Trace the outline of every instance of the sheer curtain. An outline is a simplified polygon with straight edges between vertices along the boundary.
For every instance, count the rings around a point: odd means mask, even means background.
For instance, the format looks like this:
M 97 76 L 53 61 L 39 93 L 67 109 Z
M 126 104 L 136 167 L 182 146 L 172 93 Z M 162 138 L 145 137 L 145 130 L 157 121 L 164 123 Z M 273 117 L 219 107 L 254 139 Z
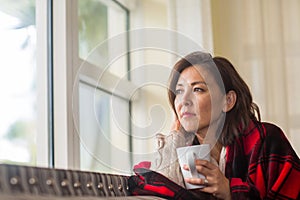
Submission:
M 221 55 L 226 57 L 231 60 L 237 69 L 248 84 L 253 94 L 254 100 L 259 106 L 261 110 L 262 120 L 272 122 L 276 124 L 283 129 L 289 139 L 299 155 L 300 153 L 300 107 L 298 102 L 300 102 L 300 78 L 298 78 L 300 71 L 300 0 L 253 0 L 249 1 L 245 0 L 216 0 L 208 1 L 190 0 L 186 1 L 174 0 L 169 0 L 168 4 L 169 22 L 170 28 L 179 31 L 202 45 L 205 49 L 217 55 Z
M 190 0 L 186 1 L 178 0 L 168 0 L 168 24 L 169 28 L 178 32 L 178 34 L 182 34 L 190 40 L 196 42 L 198 46 L 203 48 L 209 52 L 213 52 L 213 44 L 212 25 L 212 21 L 210 4 L 210 0 Z M 176 49 L 180 51 L 182 49 Z M 179 43 L 181 41 L 176 41 Z
M 252 91 L 255 100 L 260 107 L 263 121 L 269 121 L 274 123 L 281 127 L 289 138 L 299 155 L 300 151 L 300 107 L 298 102 L 300 102 L 300 80 L 298 76 L 300 69 L 299 65 L 300 59 L 300 2 L 296 0 L 285 1 L 281 0 L 257 0 L 247 1 L 231 0 L 227 1 L 213 0 L 212 4 L 214 39 L 214 49 L 216 54 L 225 56 L 232 60 L 239 71 L 246 80 Z

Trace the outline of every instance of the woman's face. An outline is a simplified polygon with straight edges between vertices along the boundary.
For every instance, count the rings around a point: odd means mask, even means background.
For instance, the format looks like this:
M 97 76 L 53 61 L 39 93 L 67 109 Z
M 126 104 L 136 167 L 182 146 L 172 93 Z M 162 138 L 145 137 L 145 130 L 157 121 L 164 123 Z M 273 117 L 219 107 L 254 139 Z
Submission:
M 183 70 L 179 77 L 176 87 L 175 92 L 176 97 L 174 103 L 177 116 L 182 126 L 187 132 L 191 132 L 203 134 L 206 134 L 208 128 L 211 124 L 215 123 L 220 116 L 221 115 L 225 100 L 224 95 L 222 95 L 221 91 L 215 80 L 200 66 L 192 66 Z

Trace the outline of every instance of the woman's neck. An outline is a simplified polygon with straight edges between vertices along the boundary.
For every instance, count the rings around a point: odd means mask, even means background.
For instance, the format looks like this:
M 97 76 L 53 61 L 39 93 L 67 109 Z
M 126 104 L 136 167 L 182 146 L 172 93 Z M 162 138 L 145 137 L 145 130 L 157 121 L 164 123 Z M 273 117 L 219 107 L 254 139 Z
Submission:
M 200 144 L 203 144 L 204 143 L 205 135 L 198 133 L 196 133 L 196 136 Z
M 213 157 L 217 162 L 218 163 L 219 163 L 220 155 L 222 148 L 221 142 L 220 144 L 217 140 L 218 139 L 210 139 L 206 138 L 206 134 L 197 133 L 196 136 L 200 144 L 202 144 L 206 143 L 210 144 L 212 149 L 211 150 L 211 157 Z
M 211 150 L 211 155 L 217 162 L 219 165 L 220 156 L 222 148 L 222 146 L 218 141 L 213 147 Z

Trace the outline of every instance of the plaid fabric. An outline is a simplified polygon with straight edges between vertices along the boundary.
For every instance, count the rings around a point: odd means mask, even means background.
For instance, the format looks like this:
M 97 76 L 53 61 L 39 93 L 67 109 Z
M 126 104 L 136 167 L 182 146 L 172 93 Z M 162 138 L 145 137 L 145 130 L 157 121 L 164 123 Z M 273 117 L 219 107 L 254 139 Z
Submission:
M 225 175 L 230 181 L 231 194 L 232 200 L 242 200 L 251 199 L 255 200 L 264 199 L 279 199 L 283 200 L 288 199 L 300 199 L 300 161 L 281 129 L 274 125 L 269 123 L 251 122 L 247 130 L 231 145 L 226 147 L 226 162 Z M 172 199 L 214 199 L 213 196 L 198 190 L 186 190 L 167 178 L 160 174 L 147 169 L 139 168 L 150 164 L 146 163 L 134 169 L 136 176 L 131 176 L 128 181 L 129 187 L 129 191 L 134 195 L 152 195 Z M 194 141 L 193 145 L 200 144 Z
M 226 169 L 225 175 L 230 178 L 230 182 L 232 199 L 300 199 L 299 193 L 300 189 L 300 161 L 281 129 L 272 124 L 266 123 L 253 122 L 235 143 L 226 148 L 227 155 L 226 160 Z
M 190 200 L 197 199 L 201 200 L 201 199 L 205 200 L 216 199 L 212 195 L 202 192 L 198 190 L 188 190 L 180 186 L 174 182 L 159 173 L 150 170 L 145 168 L 137 168 L 133 171 L 137 174 L 130 177 L 128 181 L 129 190 L 132 195 L 147 195 L 156 196 L 168 199 L 183 200 Z

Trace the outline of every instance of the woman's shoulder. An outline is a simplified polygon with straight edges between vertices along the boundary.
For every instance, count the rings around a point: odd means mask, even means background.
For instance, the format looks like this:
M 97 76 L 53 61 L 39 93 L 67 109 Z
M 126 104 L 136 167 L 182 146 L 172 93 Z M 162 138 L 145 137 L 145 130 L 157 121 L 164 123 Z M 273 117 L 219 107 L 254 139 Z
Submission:
M 269 149 L 270 153 L 282 155 L 294 155 L 296 158 L 297 156 L 288 138 L 280 127 L 272 123 L 267 122 L 263 122 L 261 123 L 264 129 L 265 135 L 264 141 L 264 145 L 266 149 Z
M 282 132 L 282 129 L 277 125 L 273 123 L 269 122 L 260 122 L 260 124 L 262 124 L 266 129 L 271 130 L 278 131 Z
M 242 136 L 242 140 L 244 144 L 244 148 L 249 150 L 249 151 L 255 147 L 253 146 L 261 145 L 267 143 L 277 143 L 283 140 L 285 141 L 287 140 L 282 130 L 277 125 L 267 122 L 251 121 L 248 126 L 247 129 L 243 132 Z
M 263 138 L 268 137 L 274 135 L 279 135 L 277 136 L 284 135 L 284 134 L 283 130 L 278 126 L 274 124 L 269 122 L 251 121 L 248 126 L 247 128 L 242 135 L 245 137 L 253 137 L 255 134 L 257 138 L 258 137 Z
M 267 138 L 272 137 L 274 139 L 278 137 L 278 138 L 282 138 L 286 139 L 285 133 L 283 131 L 279 126 L 273 123 L 267 122 L 260 122 L 261 125 L 263 129 L 264 136 Z

